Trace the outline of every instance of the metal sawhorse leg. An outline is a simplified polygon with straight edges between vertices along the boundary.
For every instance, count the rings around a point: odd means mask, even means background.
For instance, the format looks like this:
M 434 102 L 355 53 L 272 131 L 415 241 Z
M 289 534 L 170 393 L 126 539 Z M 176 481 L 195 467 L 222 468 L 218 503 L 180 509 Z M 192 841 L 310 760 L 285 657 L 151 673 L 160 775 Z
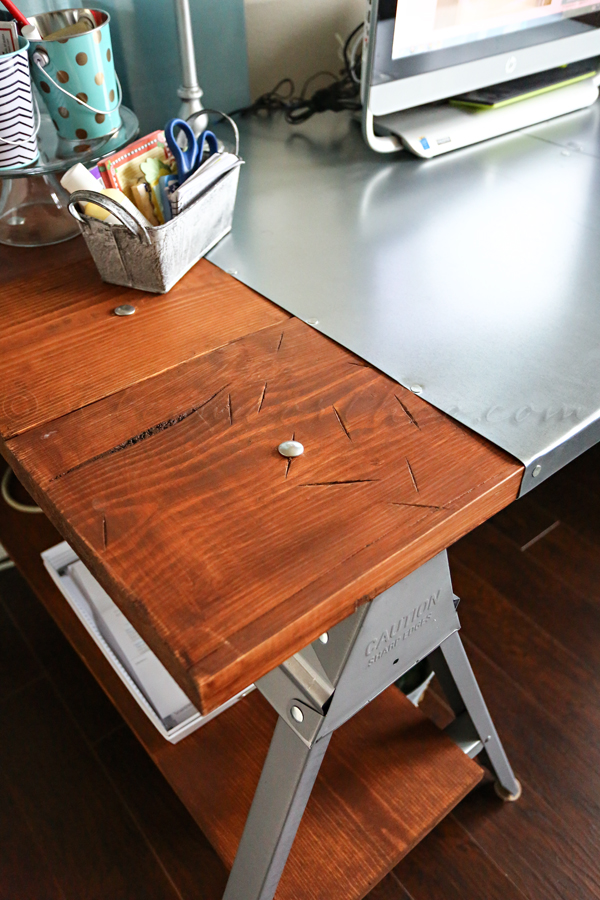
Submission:
M 333 732 L 423 658 L 428 658 L 457 717 L 446 731 L 471 758 L 482 752 L 496 779 L 497 792 L 505 799 L 518 799 L 521 789 L 509 763 L 474 676 L 458 634 L 460 628 L 445 551 L 389 589 L 259 681 L 256 686 L 280 715 L 225 891 L 224 900 L 272 900 Z

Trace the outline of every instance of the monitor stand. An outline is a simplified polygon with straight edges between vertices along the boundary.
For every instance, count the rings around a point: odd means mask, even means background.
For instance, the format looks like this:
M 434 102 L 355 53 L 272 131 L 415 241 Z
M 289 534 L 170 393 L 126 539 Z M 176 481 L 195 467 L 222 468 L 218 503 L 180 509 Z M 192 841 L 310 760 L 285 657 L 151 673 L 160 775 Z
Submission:
M 599 92 L 595 76 L 501 107 L 482 110 L 451 106 L 446 103 L 436 103 L 375 118 L 367 109 L 363 114 L 363 130 L 367 143 L 372 149 L 382 153 L 394 152 L 405 147 L 420 157 L 429 158 L 554 118 L 591 105 L 596 101 Z

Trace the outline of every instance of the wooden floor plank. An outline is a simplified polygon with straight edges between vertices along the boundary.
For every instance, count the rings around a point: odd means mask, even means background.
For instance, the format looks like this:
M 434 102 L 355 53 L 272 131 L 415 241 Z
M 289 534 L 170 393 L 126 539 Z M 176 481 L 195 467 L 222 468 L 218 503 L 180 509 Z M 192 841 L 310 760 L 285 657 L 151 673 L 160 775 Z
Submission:
M 454 561 L 459 561 L 482 577 L 489 584 L 507 598 L 571 653 L 576 655 L 587 669 L 600 678 L 600 657 L 597 651 L 600 632 L 600 609 L 579 593 L 553 577 L 526 552 L 521 552 L 518 546 L 496 528 L 494 523 L 487 523 L 481 526 L 466 540 L 457 543 L 450 551 L 451 569 Z
M 580 662 L 576 653 L 567 651 L 518 608 L 476 574 L 455 561 L 452 570 L 454 588 L 461 597 L 460 618 L 464 631 L 480 650 L 505 671 L 547 709 L 559 725 L 572 737 L 582 744 L 595 743 L 600 732 L 600 677 L 596 677 Z
M 41 677 L 42 671 L 37 660 L 27 647 L 23 639 L 11 621 L 2 602 L 6 580 L 7 573 L 4 573 L 5 577 L 0 580 L 0 701 L 6 697 L 18 691 L 31 682 Z
M 72 900 L 58 884 L 46 859 L 42 848 L 38 846 L 31 830 L 17 805 L 3 775 L 0 776 L 0 900 Z
M 537 491 L 525 495 L 498 513 L 493 519 L 493 525 L 524 551 L 528 546 L 553 529 L 560 525 L 560 520 L 555 514 L 540 506 L 537 502 Z
M 7 572 L 0 583 L 0 595 L 11 618 L 31 651 L 85 735 L 93 744 L 122 725 L 122 719 L 106 695 L 98 689 L 97 682 L 84 664 L 70 649 L 68 642 L 48 613 L 44 610 L 31 590 L 16 571 Z
M 453 816 L 497 865 L 528 898 L 543 898 L 547 900 L 589 900 L 600 897 L 600 872 L 596 860 L 580 846 L 578 836 L 565 826 L 564 820 L 551 805 L 543 800 L 530 783 L 524 782 L 522 796 L 518 803 L 500 805 L 491 785 L 471 793 L 454 811 Z
M 369 893 L 368 900 L 412 900 L 411 896 L 391 872 Z
M 527 555 L 541 565 L 560 585 L 576 591 L 600 609 L 600 553 L 594 551 L 598 545 L 593 545 L 567 525 L 562 525 L 546 535 L 527 550 Z
M 597 857 L 597 848 L 600 837 L 600 755 L 596 744 L 583 744 L 569 734 L 543 706 L 532 698 L 529 684 L 523 688 L 497 665 L 491 662 L 469 639 L 463 629 L 462 637 L 477 679 L 517 776 L 533 786 L 547 804 L 552 806 L 576 839 L 584 857 Z
M 408 856 L 394 869 L 394 874 L 413 900 L 492 900 L 527 900 L 527 894 L 522 893 L 506 874 L 485 854 L 454 818 L 450 817 L 445 820 Z
M 124 728 L 99 742 L 96 748 L 97 755 L 102 762 L 110 779 L 133 817 L 138 827 L 154 850 L 183 900 L 221 900 L 227 879 L 227 870 L 194 821 L 130 731 Z
M 600 537 L 600 519 L 598 512 L 600 501 L 600 447 L 596 445 L 572 463 L 566 470 L 561 470 L 535 490 L 531 496 L 539 507 L 558 518 L 588 540 L 598 544 Z
M 60 885 L 68 885 L 68 900 L 84 897 L 89 900 L 179 900 L 179 896 L 140 833 L 135 827 L 97 762 L 48 683 L 44 680 L 0 703 L 0 765 L 3 775 L 14 789 L 17 803 L 43 847 L 52 873 Z

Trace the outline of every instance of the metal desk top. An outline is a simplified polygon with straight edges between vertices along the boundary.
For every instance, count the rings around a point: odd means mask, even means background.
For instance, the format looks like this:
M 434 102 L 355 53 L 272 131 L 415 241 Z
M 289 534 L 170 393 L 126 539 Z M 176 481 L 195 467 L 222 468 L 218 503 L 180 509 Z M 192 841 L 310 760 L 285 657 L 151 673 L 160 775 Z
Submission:
M 522 494 L 600 439 L 600 104 L 590 109 L 426 162 L 402 153 L 384 159 L 367 150 L 356 124 L 342 115 L 324 114 L 295 129 L 280 121 L 242 123 L 242 152 L 247 162 L 242 173 L 233 231 L 209 256 L 212 261 L 293 314 L 311 324 L 450 415 L 523 461 L 526 466 Z

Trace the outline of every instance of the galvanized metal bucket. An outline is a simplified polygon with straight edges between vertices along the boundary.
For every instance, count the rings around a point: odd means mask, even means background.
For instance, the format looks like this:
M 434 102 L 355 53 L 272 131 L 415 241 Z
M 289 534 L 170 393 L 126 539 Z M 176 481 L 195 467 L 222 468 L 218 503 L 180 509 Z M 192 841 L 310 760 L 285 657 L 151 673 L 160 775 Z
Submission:
M 142 217 L 129 212 L 111 199 L 93 191 L 77 191 L 70 196 L 69 210 L 79 223 L 81 231 L 101 276 L 104 281 L 156 293 L 166 293 L 198 260 L 204 256 L 231 230 L 240 169 L 238 165 L 225 174 L 185 210 L 163 225 L 151 227 Z M 115 216 L 123 225 L 110 225 L 81 213 L 77 203 L 93 202 L 103 207 Z M 231 122 L 236 136 L 236 154 L 239 159 L 239 135 L 235 123 Z

